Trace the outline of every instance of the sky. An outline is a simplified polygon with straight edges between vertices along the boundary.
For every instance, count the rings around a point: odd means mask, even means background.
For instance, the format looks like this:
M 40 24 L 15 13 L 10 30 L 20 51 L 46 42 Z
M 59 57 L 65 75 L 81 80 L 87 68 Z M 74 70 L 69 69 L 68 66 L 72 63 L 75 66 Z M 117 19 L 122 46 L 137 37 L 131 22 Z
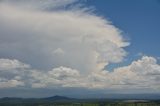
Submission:
M 121 65 L 128 64 L 132 61 L 140 57 L 136 54 L 150 55 L 149 56 L 159 57 L 159 53 L 160 51 L 156 48 L 158 44 L 159 46 L 160 32 L 159 28 L 160 26 L 160 21 L 159 23 L 160 15 L 159 13 L 160 9 L 160 1 L 158 0 L 133 0 L 135 1 L 129 0 L 124 0 L 120 1 L 114 0 L 103 0 L 99 1 L 95 0 L 88 0 L 87 3 L 89 5 L 94 5 L 96 8 L 96 13 L 110 20 L 116 27 L 120 28 L 123 32 L 123 36 L 127 38 L 131 43 L 130 46 L 129 46 L 125 48 L 129 53 L 127 58 L 127 62 L 120 64 L 117 65 Z
M 45 0 L 0 0 L 0 97 L 14 97 L 43 97 L 57 95 L 63 95 L 75 97 L 87 97 L 92 96 L 96 97 L 101 95 L 105 96 L 109 93 L 141 94 L 142 93 L 160 93 L 160 54 L 159 56 L 160 50 L 158 49 L 160 36 L 160 20 L 160 0 L 123 0 L 119 1 L 115 0 Z

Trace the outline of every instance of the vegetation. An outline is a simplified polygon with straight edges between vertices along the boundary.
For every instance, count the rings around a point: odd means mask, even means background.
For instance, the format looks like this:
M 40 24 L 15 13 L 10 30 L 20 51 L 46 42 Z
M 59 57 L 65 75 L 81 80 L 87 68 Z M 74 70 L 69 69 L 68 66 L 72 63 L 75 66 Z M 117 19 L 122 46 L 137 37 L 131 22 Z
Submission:
M 4 98 L 0 99 L 0 106 L 160 106 L 160 100 L 130 100 L 120 99 L 122 100 L 114 99 L 78 99 L 70 98 L 59 96 L 56 96 L 47 98 L 31 99 L 15 98 Z
M 0 106 L 160 106 L 160 104 L 158 103 L 123 103 L 119 102 L 117 103 L 0 103 Z

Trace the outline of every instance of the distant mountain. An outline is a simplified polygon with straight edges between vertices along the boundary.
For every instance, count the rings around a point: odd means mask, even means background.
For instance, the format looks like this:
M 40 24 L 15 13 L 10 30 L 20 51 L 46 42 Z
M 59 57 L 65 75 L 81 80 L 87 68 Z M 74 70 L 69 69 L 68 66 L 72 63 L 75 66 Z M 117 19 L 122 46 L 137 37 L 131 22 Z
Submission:
M 109 102 L 114 101 L 118 101 L 133 100 L 144 100 L 148 101 L 153 100 L 160 100 L 160 95 L 158 94 L 109 94 L 105 96 L 101 95 L 103 96 L 100 97 L 89 99 L 90 98 L 86 99 L 81 99 L 71 98 L 63 96 L 58 96 L 58 95 L 50 97 L 44 98 L 17 98 L 11 97 L 13 98 L 8 97 L 2 98 L 0 99 L 0 103 L 56 103 L 69 102 L 67 103 L 74 102 L 104 102 L 108 101 Z M 93 97 L 95 97 L 94 95 Z
M 75 98 L 71 98 L 63 96 L 57 96 L 59 95 L 54 96 L 45 98 L 41 98 L 45 100 L 55 101 L 59 101 L 64 100 L 62 101 L 66 100 L 64 101 L 69 100 L 75 100 Z
M 54 96 L 45 98 L 19 98 L 9 97 L 5 97 L 0 99 L 0 103 L 31 103 L 29 102 L 36 103 L 46 103 L 50 102 L 48 103 L 57 102 L 71 102 L 78 101 L 78 99 L 66 97 L 64 96 L 59 96 L 58 95 Z
M 79 99 L 71 98 L 63 96 L 57 96 L 59 95 L 45 98 L 11 98 L 7 97 L 3 98 L 0 99 L 0 106 L 72 106 L 70 105 L 75 106 L 83 106 L 81 105 L 85 104 L 89 106 L 90 104 L 90 106 L 94 105 L 105 106 L 106 103 L 110 105 L 111 106 L 111 105 L 118 106 L 122 106 L 121 103 L 123 104 L 125 104 L 125 106 L 129 106 L 126 104 L 130 103 L 128 104 L 132 103 L 131 104 L 137 103 L 136 104 L 135 106 L 140 106 L 138 105 L 137 104 L 138 102 L 141 106 L 143 102 L 145 105 L 148 104 L 147 106 L 159 106 L 160 102 L 160 100 L 141 100 L 131 99 L 133 100 L 125 99 L 114 99 L 109 98 L 109 99 L 106 98 L 102 99 L 104 98 L 99 99 L 101 98 L 93 99 Z M 149 104 L 152 103 L 152 105 Z M 120 105 L 117 104 L 119 104 L 120 102 Z M 126 97 L 127 99 L 127 96 Z
M 0 100 L 19 100 L 23 98 L 10 97 L 3 97 L 5 98 L 1 98 Z

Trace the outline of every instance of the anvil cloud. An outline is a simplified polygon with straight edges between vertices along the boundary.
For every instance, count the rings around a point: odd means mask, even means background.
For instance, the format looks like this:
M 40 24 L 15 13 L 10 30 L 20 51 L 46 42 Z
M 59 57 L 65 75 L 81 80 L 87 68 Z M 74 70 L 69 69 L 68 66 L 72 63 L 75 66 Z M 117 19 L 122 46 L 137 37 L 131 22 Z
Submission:
M 91 12 L 89 8 L 77 5 L 73 5 L 71 4 L 79 2 L 75 0 L 48 0 L 44 1 L 32 0 L 27 1 L 23 0 L 2 0 L 0 3 L 0 70 L 0 88 L 29 88 L 27 89 L 36 88 L 66 88 L 71 87 L 75 88 L 98 89 L 106 89 L 112 88 L 116 89 L 127 88 L 144 88 L 157 89 L 160 85 L 158 81 L 160 72 L 160 65 L 157 63 L 155 58 L 147 56 L 142 57 L 142 59 L 132 62 L 131 65 L 117 68 L 112 72 L 108 71 L 105 67 L 110 64 L 122 62 L 127 54 L 127 52 L 123 49 L 130 44 L 123 38 L 121 30 L 116 27 L 109 21 Z M 70 7 L 66 7 L 70 5 Z

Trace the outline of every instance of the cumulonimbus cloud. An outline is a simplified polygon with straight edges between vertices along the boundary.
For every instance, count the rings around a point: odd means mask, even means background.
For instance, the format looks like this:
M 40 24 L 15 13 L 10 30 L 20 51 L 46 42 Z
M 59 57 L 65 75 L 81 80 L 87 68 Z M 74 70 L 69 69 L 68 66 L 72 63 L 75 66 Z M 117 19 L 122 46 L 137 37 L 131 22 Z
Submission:
M 114 63 L 122 61 L 126 53 L 123 49 L 128 43 L 124 41 L 123 37 L 121 35 L 121 31 L 117 28 L 112 25 L 106 20 L 102 19 L 102 18 L 92 14 L 80 11 L 56 11 L 52 12 L 29 10 L 23 9 L 18 6 L 7 4 L 9 5 L 1 4 L 1 27 L 1 51 L 5 52 L 6 57 L 12 53 L 12 56 L 18 59 L 25 61 L 29 62 L 32 66 L 40 66 L 50 68 L 52 67 L 65 66 L 73 68 L 80 70 L 89 71 L 97 70 L 96 67 L 102 68 L 109 63 Z M 55 56 L 54 52 L 58 49 L 66 53 L 62 56 Z
M 143 57 L 141 60 L 133 62 L 131 65 L 115 69 L 114 72 L 110 72 L 104 69 L 105 66 L 111 63 L 117 63 L 122 62 L 127 53 L 124 49 L 124 47 L 128 46 L 130 42 L 126 42 L 121 33 L 122 31 L 117 28 L 109 21 L 92 13 L 83 11 L 83 9 L 79 8 L 75 10 L 71 9 L 67 9 L 67 10 L 59 8 L 63 5 L 67 5 L 71 3 L 75 2 L 75 0 L 64 0 L 60 2 L 56 0 L 50 0 L 55 5 L 50 5 L 53 11 L 49 11 L 40 9 L 44 4 L 39 5 L 34 4 L 32 0 L 26 3 L 33 5 L 29 8 L 22 8 L 25 4 L 24 1 L 20 1 L 16 0 L 13 2 L 10 0 L 7 2 L 0 2 L 0 56 L 4 59 L 1 59 L 0 72 L 3 73 L 0 77 L 1 88 L 8 87 L 30 87 L 37 88 L 72 87 L 82 87 L 91 89 L 96 88 L 102 89 L 103 88 L 111 88 L 132 87 L 128 85 L 134 85 L 134 87 L 149 87 L 150 84 L 153 84 L 153 88 L 157 88 L 158 81 L 156 80 L 160 77 L 153 74 L 160 72 L 159 66 L 154 58 L 150 57 Z M 150 81 L 146 80 L 146 76 L 150 76 Z M 142 66 L 147 65 L 149 70 L 147 70 Z M 141 83 L 145 83 L 144 86 L 140 86 Z M 10 77 L 6 78 L 7 73 Z M 6 86 L 10 84 L 13 86 Z M 144 71 L 146 72 L 141 72 L 140 70 Z

